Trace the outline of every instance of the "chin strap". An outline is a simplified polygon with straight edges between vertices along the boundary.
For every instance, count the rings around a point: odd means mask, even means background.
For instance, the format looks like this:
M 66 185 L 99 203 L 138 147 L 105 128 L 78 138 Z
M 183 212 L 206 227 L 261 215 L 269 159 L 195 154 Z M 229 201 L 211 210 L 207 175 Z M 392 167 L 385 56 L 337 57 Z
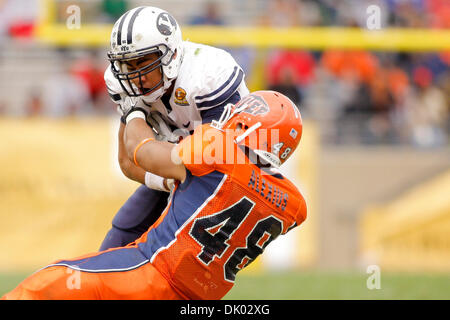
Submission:
M 163 76 L 163 86 L 150 94 L 146 96 L 142 94 L 141 98 L 145 103 L 149 104 L 154 102 L 161 98 L 170 87 L 174 79 L 168 79 L 164 74 Z
M 246 130 L 243 134 L 239 136 L 235 139 L 235 143 L 239 144 L 242 141 L 249 135 L 256 130 L 262 125 L 261 122 L 258 122 Z
M 211 124 L 210 125 L 215 128 L 219 130 L 222 130 L 223 127 L 227 121 L 231 118 L 234 113 L 232 115 L 231 111 L 233 106 L 234 105 L 230 103 L 226 105 L 225 104 L 224 110 L 219 119 L 220 120 L 212 120 Z
M 273 167 L 278 168 L 281 166 L 281 162 L 279 158 L 273 154 L 269 152 L 261 150 L 253 150 L 258 156 L 272 165 Z

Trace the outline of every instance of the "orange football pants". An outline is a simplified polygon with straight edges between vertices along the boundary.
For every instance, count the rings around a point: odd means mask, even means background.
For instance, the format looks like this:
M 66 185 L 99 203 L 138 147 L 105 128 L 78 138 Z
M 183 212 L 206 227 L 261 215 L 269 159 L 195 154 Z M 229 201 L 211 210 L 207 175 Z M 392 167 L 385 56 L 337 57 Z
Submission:
M 2 297 L 3 300 L 91 300 L 101 299 L 112 300 L 126 299 L 133 300 L 143 299 L 148 300 L 180 300 L 186 298 L 176 291 L 154 266 L 149 262 L 143 262 L 136 267 L 126 271 L 109 271 L 97 270 L 83 271 L 83 265 L 92 258 L 97 259 L 91 265 L 97 266 L 107 258 L 101 256 L 108 252 L 110 258 L 115 249 L 84 256 L 71 266 L 70 262 L 56 263 L 38 271 L 27 278 L 13 290 Z M 106 264 L 111 268 L 111 258 Z

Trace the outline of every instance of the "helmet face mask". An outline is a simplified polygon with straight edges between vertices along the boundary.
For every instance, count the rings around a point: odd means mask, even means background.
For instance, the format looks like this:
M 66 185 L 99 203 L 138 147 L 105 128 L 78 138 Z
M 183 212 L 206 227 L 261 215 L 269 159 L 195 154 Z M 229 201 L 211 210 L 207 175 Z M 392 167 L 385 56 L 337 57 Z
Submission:
M 154 91 L 164 83 L 163 76 L 159 82 L 151 88 L 145 88 L 141 77 L 150 73 L 159 68 L 161 72 L 161 76 L 163 73 L 162 66 L 164 65 L 162 61 L 169 52 L 167 47 L 163 46 L 167 49 L 163 53 L 158 47 L 146 48 L 135 53 L 130 57 L 126 58 L 118 57 L 114 57 L 112 54 L 108 53 L 109 60 L 111 63 L 111 69 L 114 75 L 119 81 L 122 88 L 128 96 L 137 97 L 137 96 L 146 95 Z M 136 60 L 147 56 L 154 53 L 158 54 L 158 58 L 138 69 L 129 71 L 126 62 Z M 135 78 L 140 80 L 137 85 L 136 83 Z M 122 55 L 126 57 L 126 54 Z
M 127 95 L 133 97 L 142 96 L 145 101 L 150 103 L 161 97 L 170 86 L 173 80 L 177 77 L 183 56 L 181 31 L 175 19 L 167 12 L 155 7 L 146 6 L 132 9 L 121 16 L 114 25 L 111 35 L 111 50 L 107 53 L 112 72 Z M 133 60 L 142 58 L 153 53 L 158 53 L 158 58 L 138 69 L 128 70 L 127 63 Z M 159 68 L 162 77 L 158 83 L 152 83 L 152 88 L 146 88 L 142 77 Z

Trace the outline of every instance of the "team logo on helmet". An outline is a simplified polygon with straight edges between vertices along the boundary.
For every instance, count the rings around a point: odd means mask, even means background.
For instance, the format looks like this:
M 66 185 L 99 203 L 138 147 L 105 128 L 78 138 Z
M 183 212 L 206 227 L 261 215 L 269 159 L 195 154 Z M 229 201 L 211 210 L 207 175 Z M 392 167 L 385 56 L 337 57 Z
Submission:
M 263 115 L 269 112 L 270 110 L 268 105 L 264 99 L 262 97 L 255 95 L 250 94 L 239 102 L 237 106 L 239 108 L 243 107 L 245 108 L 242 112 L 248 113 L 254 115 Z
M 182 88 L 180 87 L 175 90 L 174 98 L 174 102 L 178 105 L 184 106 L 189 105 L 189 104 L 186 99 L 186 91 Z
M 157 28 L 161 34 L 166 35 L 164 36 L 169 36 L 174 32 L 175 32 L 177 28 L 177 24 L 175 19 L 169 14 L 165 12 L 158 14 L 157 21 Z

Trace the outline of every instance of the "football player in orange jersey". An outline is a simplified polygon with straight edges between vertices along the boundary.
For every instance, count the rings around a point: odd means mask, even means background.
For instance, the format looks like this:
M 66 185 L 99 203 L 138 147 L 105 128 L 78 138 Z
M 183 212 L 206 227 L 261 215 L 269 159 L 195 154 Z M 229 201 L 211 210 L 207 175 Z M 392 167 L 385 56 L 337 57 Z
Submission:
M 233 286 L 237 273 L 259 256 L 271 241 L 302 223 L 306 217 L 306 206 L 304 198 L 297 188 L 276 169 L 289 158 L 296 148 L 302 135 L 302 120 L 297 108 L 285 95 L 272 91 L 257 91 L 244 98 L 235 105 L 228 105 L 218 121 L 198 127 L 193 134 L 176 145 L 155 140 L 153 132 L 146 123 L 144 111 L 131 108 L 126 116 L 125 143 L 130 159 L 145 170 L 177 181 L 171 200 L 161 216 L 141 238 L 126 246 L 95 253 L 69 260 L 60 260 L 40 270 L 23 281 L 17 288 L 5 295 L 2 299 L 221 299 Z

